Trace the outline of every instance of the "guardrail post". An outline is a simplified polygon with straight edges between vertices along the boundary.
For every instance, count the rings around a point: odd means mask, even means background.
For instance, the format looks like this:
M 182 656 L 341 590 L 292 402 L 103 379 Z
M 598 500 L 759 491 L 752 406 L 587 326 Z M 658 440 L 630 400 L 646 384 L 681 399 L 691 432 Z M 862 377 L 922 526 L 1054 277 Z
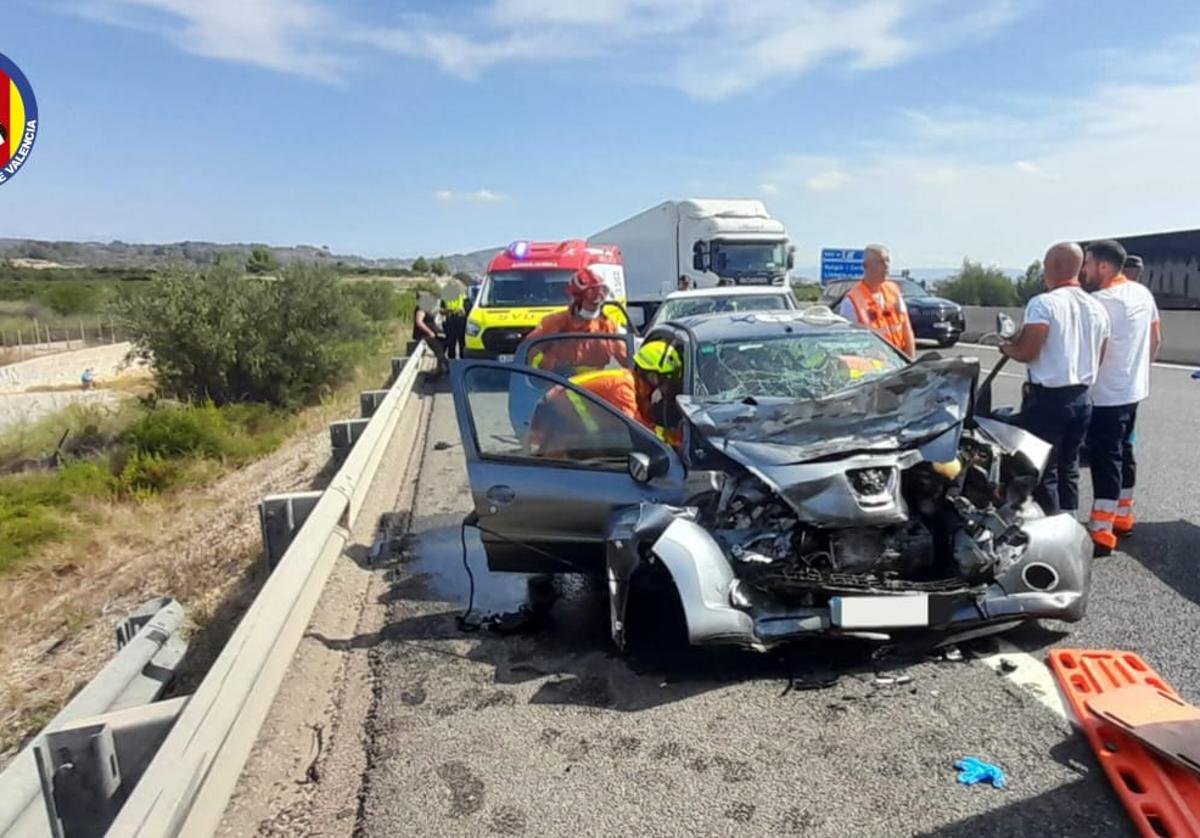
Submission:
M 184 610 L 178 602 L 166 598 L 152 601 L 135 613 L 134 622 L 140 626 L 131 637 L 128 627 L 123 627 L 124 640 L 117 654 L 46 726 L 31 743 L 15 757 L 0 775 L 0 834 L 6 837 L 45 836 L 51 829 L 49 818 L 51 799 L 41 799 L 51 792 L 39 783 L 39 749 L 47 750 L 47 738 L 55 732 L 94 722 L 97 716 L 114 712 L 136 714 L 143 708 L 134 705 L 154 701 L 173 677 L 175 668 L 188 646 L 179 634 L 184 618 Z M 159 606 L 148 619 L 144 613 L 154 606 Z M 107 746 L 100 745 L 97 753 L 102 753 Z M 118 755 L 123 746 L 117 740 Z M 103 792 L 102 797 L 107 800 L 110 794 Z M 146 711 L 154 715 L 160 711 Z
M 140 778 L 187 701 L 187 696 L 79 720 L 46 734 L 43 742 L 33 746 L 52 836 L 56 838 L 90 837 L 103 834 Z
M 390 391 L 386 389 L 381 390 L 369 390 L 360 392 L 360 414 L 362 418 L 368 419 L 372 417 L 379 405 L 384 399 Z
M 368 426 L 369 419 L 353 419 L 337 421 L 330 424 L 330 434 L 332 453 L 335 459 L 340 460 L 346 456 Z
M 300 529 L 323 494 L 318 491 L 269 495 L 259 502 L 260 520 L 265 562 L 269 573 L 278 563 L 291 544 L 296 532 Z

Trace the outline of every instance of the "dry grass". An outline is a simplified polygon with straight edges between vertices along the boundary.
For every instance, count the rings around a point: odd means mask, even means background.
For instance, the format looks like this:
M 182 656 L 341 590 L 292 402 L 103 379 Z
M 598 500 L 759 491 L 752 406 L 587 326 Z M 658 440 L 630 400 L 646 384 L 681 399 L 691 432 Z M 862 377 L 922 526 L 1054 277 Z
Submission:
M 381 386 L 391 366 L 386 353 L 365 364 L 354 381 L 297 418 L 295 435 L 276 452 L 224 475 L 219 464 L 208 463 L 207 485 L 139 503 L 92 500 L 85 503 L 81 518 L 91 522 L 61 542 L 49 546 L 14 571 L 0 577 L 0 670 L 6 674 L 0 697 L 0 765 L 7 762 L 31 736 L 105 664 L 115 649 L 113 629 L 134 607 L 156 595 L 170 595 L 182 601 L 188 610 L 193 646 L 183 678 L 185 687 L 193 687 L 232 631 L 263 581 L 257 502 L 266 494 L 322 487 L 329 458 L 328 421 L 356 414 L 359 390 Z

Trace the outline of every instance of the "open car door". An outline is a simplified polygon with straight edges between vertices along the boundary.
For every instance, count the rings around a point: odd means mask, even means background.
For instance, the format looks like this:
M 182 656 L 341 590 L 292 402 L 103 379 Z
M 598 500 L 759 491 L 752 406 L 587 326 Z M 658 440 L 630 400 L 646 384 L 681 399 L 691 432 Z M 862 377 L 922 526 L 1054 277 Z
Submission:
M 603 567 L 608 521 L 615 510 L 642 502 L 681 503 L 685 471 L 677 454 L 645 428 L 591 393 L 570 384 L 566 379 L 537 369 L 485 361 L 465 361 L 452 366 L 451 381 L 473 500 L 478 517 L 482 540 L 491 570 L 526 572 L 599 572 Z M 644 453 L 652 464 L 650 481 L 638 482 L 628 472 L 632 452 Z

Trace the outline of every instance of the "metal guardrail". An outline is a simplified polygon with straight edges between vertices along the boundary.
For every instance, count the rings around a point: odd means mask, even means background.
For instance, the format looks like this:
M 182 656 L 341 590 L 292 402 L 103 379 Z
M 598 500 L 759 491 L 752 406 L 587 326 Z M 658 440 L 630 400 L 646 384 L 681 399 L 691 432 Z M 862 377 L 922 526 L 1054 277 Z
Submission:
M 320 500 L 316 504 L 195 693 L 190 698 L 163 743 L 106 834 L 110 836 L 141 836 L 210 835 L 216 830 L 336 560 L 341 553 L 396 426 L 410 396 L 418 374 L 432 356 L 422 342 L 412 352 Z
M 52 824 L 50 812 L 43 796 L 43 782 L 53 784 L 53 777 L 39 778 L 39 751 L 61 750 L 47 745 L 57 732 L 87 724 L 104 726 L 112 713 L 141 709 L 157 699 L 170 682 L 188 645 L 179 634 L 184 618 L 184 608 L 175 600 L 163 598 L 145 603 L 117 631 L 119 651 L 101 671 L 55 716 L 29 745 L 19 753 L 0 776 L 0 835 L 20 838 L 60 834 L 58 824 Z M 127 758 L 122 767 L 131 777 L 145 764 L 134 766 Z

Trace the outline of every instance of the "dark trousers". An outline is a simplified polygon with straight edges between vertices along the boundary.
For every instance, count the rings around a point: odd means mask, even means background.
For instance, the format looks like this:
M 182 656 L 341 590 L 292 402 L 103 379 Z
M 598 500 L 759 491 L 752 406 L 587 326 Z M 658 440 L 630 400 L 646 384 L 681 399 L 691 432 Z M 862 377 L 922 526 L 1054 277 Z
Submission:
M 1053 446 L 1040 485 L 1033 495 L 1048 515 L 1062 511 L 1075 512 L 1079 506 L 1079 449 L 1087 434 L 1091 411 L 1087 387 L 1083 385 L 1057 388 L 1048 388 L 1027 382 L 1024 389 L 1021 413 L 1021 426 Z
M 1133 489 L 1136 481 L 1136 463 L 1134 452 L 1133 437 L 1137 412 L 1137 403 L 1124 405 L 1093 407 L 1088 437 L 1089 456 L 1095 499 L 1118 500 L 1122 489 Z
M 450 358 L 463 358 L 465 348 L 466 316 L 461 314 L 451 314 L 445 318 L 446 355 Z

